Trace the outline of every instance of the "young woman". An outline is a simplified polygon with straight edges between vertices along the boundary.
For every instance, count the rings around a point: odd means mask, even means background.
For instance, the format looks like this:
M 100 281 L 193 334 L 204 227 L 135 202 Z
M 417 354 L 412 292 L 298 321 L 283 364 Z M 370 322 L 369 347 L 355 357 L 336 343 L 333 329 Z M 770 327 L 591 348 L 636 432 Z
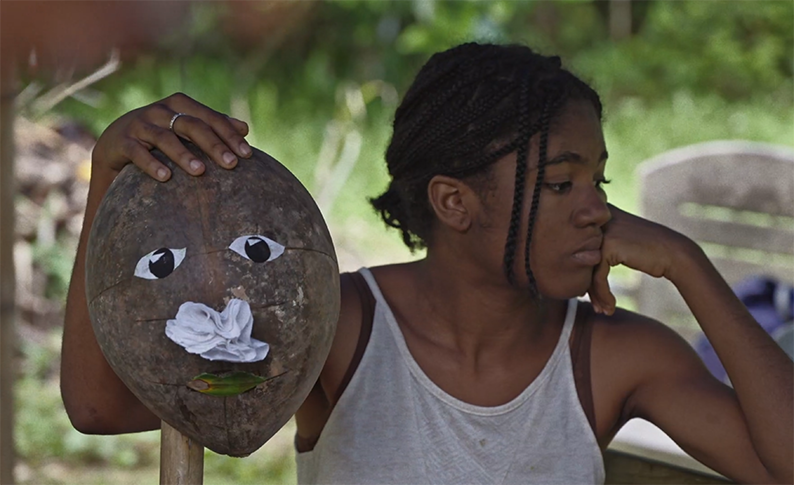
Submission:
M 341 313 L 333 346 L 317 385 L 297 413 L 298 473 L 301 482 L 358 483 L 591 483 L 604 481 L 602 451 L 626 420 L 640 416 L 658 425 L 697 460 L 741 482 L 790 483 L 794 480 L 793 363 L 751 317 L 696 244 L 681 234 L 608 205 L 602 187 L 607 156 L 601 126 L 601 104 L 595 91 L 561 67 L 559 58 L 542 56 L 525 47 L 465 44 L 433 56 L 419 73 L 395 114 L 393 138 L 385 156 L 392 179 L 387 191 L 372 202 L 388 224 L 399 229 L 408 246 L 428 248 L 424 260 L 360 270 L 359 276 L 343 275 Z M 204 168 L 183 146 L 178 137 L 189 138 L 225 168 L 250 155 L 244 123 L 217 113 L 180 93 L 122 116 L 103 133 L 94 149 L 90 194 L 75 267 L 83 268 L 88 230 L 103 194 L 125 163 L 134 163 L 157 180 L 166 181 L 171 173 L 148 153 L 156 146 L 192 175 L 200 176 Z M 130 393 L 107 365 L 94 338 L 88 316 L 83 271 L 73 272 L 64 331 L 62 390 L 66 409 L 76 428 L 87 433 L 124 433 L 158 428 L 160 421 Z M 714 380 L 688 344 L 663 324 L 616 307 L 606 279 L 610 267 L 619 264 L 671 281 L 679 290 L 724 363 L 734 389 Z M 587 293 L 593 305 L 575 299 Z

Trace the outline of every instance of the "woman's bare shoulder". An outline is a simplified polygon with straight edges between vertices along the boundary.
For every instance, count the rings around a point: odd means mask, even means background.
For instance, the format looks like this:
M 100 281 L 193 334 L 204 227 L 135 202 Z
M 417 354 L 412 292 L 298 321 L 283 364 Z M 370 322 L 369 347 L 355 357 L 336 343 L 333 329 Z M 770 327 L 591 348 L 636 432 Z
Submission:
M 650 317 L 628 310 L 617 308 L 613 315 L 595 315 L 591 348 L 593 377 L 604 382 L 608 380 L 613 383 L 612 387 L 621 389 L 623 393 L 630 392 L 643 384 L 673 373 L 681 373 L 701 375 L 705 369 L 694 350 L 685 339 L 672 328 Z
M 671 373 L 679 375 L 702 376 L 702 365 L 694 351 L 684 339 L 670 327 L 650 317 L 618 307 L 612 315 L 597 314 L 593 318 L 593 327 L 591 347 L 591 368 L 592 390 L 598 423 L 600 442 L 607 443 L 624 422 L 634 416 L 635 406 L 632 398 L 641 387 L 649 383 L 666 381 Z
M 593 318 L 594 327 L 593 334 L 594 342 L 612 350 L 618 350 L 624 347 L 640 349 L 649 345 L 653 347 L 664 345 L 686 343 L 684 339 L 674 330 L 660 321 L 633 311 L 618 307 L 612 315 L 596 314 Z
M 682 358 L 689 362 L 695 354 L 691 347 L 682 336 L 669 326 L 650 317 L 618 307 L 612 315 L 598 314 L 594 316 L 592 350 L 594 358 L 601 357 L 606 362 L 620 367 L 625 374 L 647 373 L 660 365 L 667 365 Z

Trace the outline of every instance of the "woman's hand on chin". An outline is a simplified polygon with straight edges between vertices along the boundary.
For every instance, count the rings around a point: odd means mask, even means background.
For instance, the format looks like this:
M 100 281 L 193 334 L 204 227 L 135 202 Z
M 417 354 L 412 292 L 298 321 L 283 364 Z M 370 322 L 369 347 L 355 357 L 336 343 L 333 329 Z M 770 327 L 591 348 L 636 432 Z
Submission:
M 655 277 L 664 277 L 673 281 L 675 277 L 679 258 L 694 249 L 699 249 L 695 243 L 685 236 L 660 224 L 655 223 L 624 211 L 610 204 L 611 220 L 603 227 L 604 237 L 601 249 L 602 259 L 594 271 L 591 286 L 588 292 L 592 303 L 597 312 L 610 315 L 615 311 L 616 300 L 609 286 L 607 277 L 612 266 L 623 265 Z

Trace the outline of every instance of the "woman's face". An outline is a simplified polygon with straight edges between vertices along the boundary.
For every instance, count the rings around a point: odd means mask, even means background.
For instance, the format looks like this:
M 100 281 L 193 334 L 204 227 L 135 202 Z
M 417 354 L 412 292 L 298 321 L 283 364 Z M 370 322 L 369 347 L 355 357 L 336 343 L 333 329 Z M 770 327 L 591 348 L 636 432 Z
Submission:
M 607 154 L 600 121 L 593 106 L 587 102 L 573 101 L 552 121 L 547 144 L 547 163 L 534 225 L 530 251 L 530 262 L 540 293 L 549 298 L 564 299 L 584 294 L 590 286 L 593 271 L 601 258 L 602 227 L 610 220 L 610 214 L 606 204 L 606 195 L 602 188 Z M 492 169 L 496 188 L 485 197 L 483 219 L 479 221 L 481 243 L 488 244 L 488 264 L 501 269 L 513 200 L 516 160 L 516 153 L 499 160 Z M 528 286 L 524 263 L 524 249 L 527 233 L 528 215 L 537 174 L 539 133 L 531 139 L 521 222 L 514 261 L 514 271 L 517 283 L 522 287 Z

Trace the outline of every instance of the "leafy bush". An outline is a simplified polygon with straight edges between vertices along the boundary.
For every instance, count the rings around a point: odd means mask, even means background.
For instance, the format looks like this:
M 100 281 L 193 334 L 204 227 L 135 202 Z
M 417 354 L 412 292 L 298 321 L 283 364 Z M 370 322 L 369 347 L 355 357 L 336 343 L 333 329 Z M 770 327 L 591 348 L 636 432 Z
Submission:
M 591 47 L 572 52 L 571 63 L 582 74 L 595 81 L 602 94 L 613 100 L 625 96 L 638 96 L 649 100 L 662 99 L 683 89 L 697 96 L 716 96 L 733 101 L 757 101 L 771 105 L 792 103 L 792 59 L 794 55 L 794 3 L 775 1 L 731 1 L 709 2 L 704 1 L 672 2 L 666 1 L 651 3 L 643 29 L 635 36 L 623 42 L 597 42 Z M 766 100 L 756 99 L 762 93 Z

